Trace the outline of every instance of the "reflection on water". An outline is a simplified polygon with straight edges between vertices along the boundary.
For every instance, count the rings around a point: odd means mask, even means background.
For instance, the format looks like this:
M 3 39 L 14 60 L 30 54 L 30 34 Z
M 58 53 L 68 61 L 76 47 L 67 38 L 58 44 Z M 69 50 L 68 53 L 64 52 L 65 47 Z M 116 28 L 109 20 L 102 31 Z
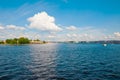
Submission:
M 31 50 L 30 54 L 31 56 L 31 61 L 32 59 L 31 64 L 33 65 L 31 65 L 25 66 L 38 77 L 41 79 L 49 79 L 49 77 L 54 77 L 55 75 L 55 71 L 56 63 L 55 65 L 56 56 L 57 44 L 49 44 L 45 45 L 34 45 L 30 46 Z
M 120 78 L 120 45 L 110 44 L 108 46 L 104 47 L 103 45 L 99 44 L 57 44 L 53 43 L 55 44 L 31 45 L 22 45 L 18 46 L 4 45 L 0 45 L 0 80 L 119 80 Z

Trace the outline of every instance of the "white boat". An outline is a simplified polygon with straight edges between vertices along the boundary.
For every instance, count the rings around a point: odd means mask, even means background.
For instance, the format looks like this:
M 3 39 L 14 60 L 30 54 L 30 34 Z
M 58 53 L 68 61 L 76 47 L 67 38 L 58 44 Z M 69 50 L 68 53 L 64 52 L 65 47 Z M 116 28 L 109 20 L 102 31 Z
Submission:
M 103 44 L 103 46 L 107 46 L 107 44 Z

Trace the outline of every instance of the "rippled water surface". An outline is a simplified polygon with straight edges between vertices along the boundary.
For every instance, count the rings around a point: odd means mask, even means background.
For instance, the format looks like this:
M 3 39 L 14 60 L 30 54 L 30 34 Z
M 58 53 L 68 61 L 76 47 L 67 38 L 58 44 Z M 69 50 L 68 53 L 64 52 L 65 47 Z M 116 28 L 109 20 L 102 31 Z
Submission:
M 41 44 L 31 45 L 21 45 L 17 46 L 13 45 L 0 45 L 0 80 L 120 80 L 120 45 L 116 44 L 109 44 L 105 47 L 101 44 L 67 44 L 59 43 L 61 44 L 54 43 L 52 44 L 45 44 L 39 45 Z

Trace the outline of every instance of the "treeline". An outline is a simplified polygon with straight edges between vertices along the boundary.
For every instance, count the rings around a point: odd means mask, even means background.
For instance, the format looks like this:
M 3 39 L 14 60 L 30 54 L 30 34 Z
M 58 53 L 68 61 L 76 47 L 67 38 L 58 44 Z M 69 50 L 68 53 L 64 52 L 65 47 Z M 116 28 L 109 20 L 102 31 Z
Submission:
M 0 44 L 41 44 L 48 43 L 46 41 L 42 41 L 38 39 L 34 40 L 28 40 L 30 39 L 23 37 L 19 37 L 21 38 L 8 39 L 7 39 L 4 41 L 0 41 Z
M 31 41 L 27 38 L 21 37 L 20 38 L 8 39 L 7 39 L 4 41 L 0 41 L 0 44 L 29 44 L 30 42 Z
M 5 42 L 7 43 L 5 44 L 29 44 L 30 42 L 31 41 L 27 38 L 22 37 L 20 38 L 8 39 L 7 38 Z
M 0 44 L 4 44 L 4 41 L 0 41 Z

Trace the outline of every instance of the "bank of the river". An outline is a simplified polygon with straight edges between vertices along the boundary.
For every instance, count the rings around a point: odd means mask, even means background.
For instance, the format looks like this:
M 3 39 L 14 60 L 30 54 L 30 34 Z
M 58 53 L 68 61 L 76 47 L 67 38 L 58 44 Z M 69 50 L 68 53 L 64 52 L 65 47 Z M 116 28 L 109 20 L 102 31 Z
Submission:
M 49 42 L 38 40 L 40 39 L 32 40 L 27 39 L 29 38 L 19 37 L 21 38 L 8 39 L 1 41 L 0 40 L 0 44 L 13 44 L 11 45 L 18 44 L 44 44 Z

